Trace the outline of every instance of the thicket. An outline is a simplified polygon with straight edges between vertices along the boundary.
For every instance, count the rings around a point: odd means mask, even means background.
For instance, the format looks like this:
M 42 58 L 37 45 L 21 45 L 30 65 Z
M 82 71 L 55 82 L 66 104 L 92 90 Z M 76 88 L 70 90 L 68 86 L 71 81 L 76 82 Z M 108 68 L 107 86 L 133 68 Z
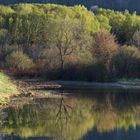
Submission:
M 4 6 L 0 6 L 0 68 L 20 76 L 41 76 L 52 79 L 84 80 L 97 81 L 101 81 L 110 80 L 123 77 L 138 78 L 140 77 L 140 72 L 139 68 L 140 62 L 140 21 L 140 16 L 136 15 L 136 13 L 130 14 L 127 10 L 123 12 L 118 12 L 113 10 L 99 9 L 94 9 L 94 11 L 89 11 L 83 6 L 79 6 L 69 7 L 60 5 L 48 4 L 18 4 L 20 5 Z
M 138 5 L 140 5 L 140 1 L 138 0 L 87 0 L 89 1 L 85 0 L 0 0 L 0 4 L 10 5 L 10 4 L 27 3 L 35 3 L 46 4 L 50 3 L 57 4 L 61 4 L 69 6 L 79 5 L 83 5 L 87 7 L 88 9 L 99 6 L 100 7 L 108 8 L 113 9 L 120 11 L 122 11 L 126 9 L 128 9 L 132 12 L 137 11 L 137 13 L 140 13 L 140 9 Z

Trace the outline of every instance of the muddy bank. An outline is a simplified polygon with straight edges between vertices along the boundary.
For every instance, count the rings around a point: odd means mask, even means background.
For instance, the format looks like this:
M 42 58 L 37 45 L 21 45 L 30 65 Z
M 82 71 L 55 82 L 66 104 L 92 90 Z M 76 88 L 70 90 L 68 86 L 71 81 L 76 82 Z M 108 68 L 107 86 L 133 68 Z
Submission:
M 134 92 L 139 92 L 140 90 L 140 81 L 121 81 L 109 83 L 88 82 L 74 81 L 44 81 L 36 79 L 19 79 L 14 83 L 16 83 L 20 94 L 11 96 L 11 102 L 10 102 L 7 104 L 0 106 L 0 109 L 2 106 L 2 108 L 7 106 L 24 104 L 24 102 L 26 103 L 31 101 L 37 98 L 62 98 L 62 96 L 67 96 L 67 94 L 65 91 L 64 94 L 55 91 L 64 90 L 77 90 L 81 91 L 88 90 L 99 90 L 99 94 L 102 89 L 104 92 L 109 90 L 113 91 L 114 89 L 115 93 L 117 90 L 122 90 L 120 91 L 126 90 Z
M 72 81 L 42 81 L 31 79 L 23 79 L 25 80 L 21 80 L 21 81 L 25 87 L 26 84 L 26 89 L 29 90 L 53 90 L 66 89 L 73 90 L 80 89 L 78 90 L 82 89 L 80 90 L 84 89 L 87 90 L 99 88 L 100 89 L 125 89 L 140 90 L 140 81 L 122 81 L 107 83 L 91 82 Z

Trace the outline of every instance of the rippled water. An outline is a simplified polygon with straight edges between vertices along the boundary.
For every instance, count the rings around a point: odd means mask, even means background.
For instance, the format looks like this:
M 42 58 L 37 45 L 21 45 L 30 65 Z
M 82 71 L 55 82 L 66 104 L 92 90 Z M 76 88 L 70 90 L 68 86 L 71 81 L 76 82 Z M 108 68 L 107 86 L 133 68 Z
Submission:
M 140 92 L 136 91 L 137 92 L 125 91 L 116 91 L 108 90 L 104 91 L 96 90 L 92 91 L 55 91 L 59 94 L 63 92 L 63 95 L 68 95 L 57 98 L 38 98 L 33 100 L 28 103 L 22 105 L 18 105 L 6 108 L 0 114 L 0 139 L 5 140 L 23 140 L 21 139 L 30 140 L 139 140 L 140 138 Z

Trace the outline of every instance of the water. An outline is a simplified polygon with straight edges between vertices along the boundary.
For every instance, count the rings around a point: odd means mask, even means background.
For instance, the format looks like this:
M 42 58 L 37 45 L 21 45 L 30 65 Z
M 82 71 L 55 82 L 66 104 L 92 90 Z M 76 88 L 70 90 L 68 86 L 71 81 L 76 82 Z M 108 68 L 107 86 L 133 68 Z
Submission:
M 0 124 L 0 140 L 94 140 L 140 140 L 140 94 L 138 91 L 134 92 L 128 91 L 117 91 L 107 90 L 105 91 L 95 90 L 93 91 L 57 91 L 59 94 L 63 92 L 63 96 L 66 93 L 67 96 L 56 98 L 38 98 L 23 104 L 18 105 L 9 107 L 1 111 L 0 115 L 1 119 Z

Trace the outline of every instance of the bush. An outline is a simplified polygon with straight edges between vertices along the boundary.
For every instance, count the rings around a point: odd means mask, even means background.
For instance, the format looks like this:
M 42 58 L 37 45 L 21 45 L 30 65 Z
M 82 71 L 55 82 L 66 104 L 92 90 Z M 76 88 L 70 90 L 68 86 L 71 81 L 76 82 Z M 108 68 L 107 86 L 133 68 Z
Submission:
M 114 35 L 108 32 L 102 31 L 100 32 L 98 32 L 95 36 L 93 45 L 92 50 L 93 57 L 94 57 L 98 60 L 96 61 L 103 62 L 106 64 L 108 64 L 110 61 L 113 55 L 116 51 L 118 46 L 116 42 L 116 39 Z
M 19 50 L 19 46 L 15 44 L 11 45 L 6 44 L 6 46 L 5 44 L 3 48 L 0 48 L 0 60 L 3 60 L 4 61 L 7 56 L 8 54 L 9 56 L 12 52 L 17 51 Z
M 6 44 L 8 45 L 4 45 L 4 47 L 1 47 L 0 50 L 0 67 L 3 68 L 5 67 L 5 61 L 7 60 L 5 60 L 7 56 L 11 54 L 13 52 L 19 50 L 19 46 L 17 45 L 10 45 Z
M 8 30 L 4 29 L 0 29 L 0 46 L 2 46 L 3 48 L 4 44 L 6 44 L 8 41 Z
M 11 70 L 21 71 L 25 71 L 29 69 L 33 66 L 33 63 L 31 59 L 25 54 L 21 51 L 14 51 L 16 52 L 12 52 L 8 57 L 7 55 L 6 61 L 7 67 L 13 69 Z
M 114 69 L 117 76 L 121 77 L 125 76 L 123 77 L 135 77 L 140 76 L 139 68 L 140 60 L 140 54 L 139 50 L 135 47 L 127 46 L 123 46 L 123 48 L 122 46 L 114 56 L 112 60 L 113 68 Z
M 93 64 L 93 73 L 92 71 L 93 80 L 95 79 L 99 81 L 99 80 L 103 81 L 110 80 L 110 64 L 112 57 L 117 50 L 118 48 L 118 44 L 116 43 L 116 39 L 114 35 L 108 32 L 102 31 L 100 32 L 99 32 L 95 35 L 94 42 L 92 48 L 92 53 L 93 57 L 95 60 L 95 62 Z
M 140 30 L 137 30 L 134 34 L 132 40 L 131 39 L 131 44 L 140 49 Z

